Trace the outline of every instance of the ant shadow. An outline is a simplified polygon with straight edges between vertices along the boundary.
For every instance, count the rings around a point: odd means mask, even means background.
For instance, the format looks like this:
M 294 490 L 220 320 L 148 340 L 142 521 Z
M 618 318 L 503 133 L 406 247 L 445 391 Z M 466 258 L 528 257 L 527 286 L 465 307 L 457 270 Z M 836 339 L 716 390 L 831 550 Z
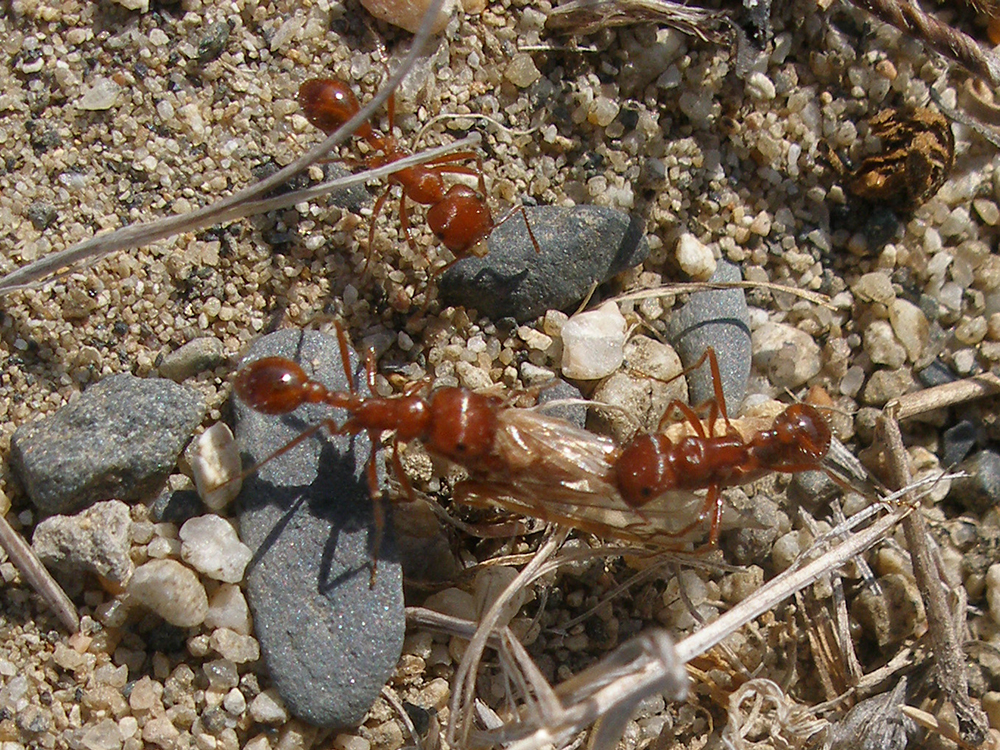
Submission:
M 324 596 L 353 581 L 368 587 L 372 566 L 377 563 L 380 574 L 399 563 L 390 522 L 380 529 L 376 508 L 364 472 L 371 449 L 367 434 L 332 436 L 326 426 L 293 447 L 267 461 L 245 479 L 239 498 L 240 534 L 254 553 L 246 573 L 249 580 L 259 576 L 273 581 L 280 568 L 315 578 L 316 593 Z M 337 418 L 336 412 L 322 405 L 304 405 L 290 415 L 266 416 L 236 403 L 237 430 L 246 466 L 265 459 L 325 419 Z M 294 354 L 288 345 L 273 346 L 274 338 L 266 338 L 253 350 L 253 357 L 276 353 L 292 354 L 295 359 L 315 365 L 316 375 L 331 387 L 344 388 L 344 377 L 334 339 L 331 350 L 318 344 L 321 333 L 284 330 L 271 335 L 281 341 L 295 335 Z

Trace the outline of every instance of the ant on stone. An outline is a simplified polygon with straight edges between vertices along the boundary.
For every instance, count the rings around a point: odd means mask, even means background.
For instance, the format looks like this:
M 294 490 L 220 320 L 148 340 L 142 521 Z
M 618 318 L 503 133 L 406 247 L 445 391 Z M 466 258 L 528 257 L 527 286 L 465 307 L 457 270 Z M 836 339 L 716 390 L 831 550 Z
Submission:
M 399 208 L 400 222 L 412 249 L 417 251 L 416 243 L 411 234 L 407 200 L 427 206 L 426 219 L 433 233 L 456 258 L 436 273 L 441 273 L 460 259 L 471 256 L 481 257 L 487 253 L 485 241 L 494 228 L 519 212 L 523 218 L 536 252 L 541 252 L 522 205 L 495 222 L 485 199 L 486 192 L 481 159 L 475 152 L 465 151 L 441 156 L 428 163 L 404 168 L 389 175 L 389 185 L 376 201 L 369 230 L 369 243 L 365 269 L 370 261 L 374 242 L 375 222 L 389 196 L 393 184 L 402 187 Z M 305 81 L 299 88 L 298 101 L 308 121 L 328 135 L 338 129 L 360 110 L 359 102 L 348 84 L 336 79 L 320 78 Z M 366 122 L 354 134 L 366 142 L 376 152 L 362 162 L 369 168 L 378 168 L 410 155 L 398 143 L 392 134 L 395 116 L 394 95 L 388 98 L 388 131 L 382 135 Z M 446 173 L 478 177 L 478 190 L 458 182 L 446 188 L 443 177 Z M 475 168 L 455 162 L 473 160 L 477 163 Z

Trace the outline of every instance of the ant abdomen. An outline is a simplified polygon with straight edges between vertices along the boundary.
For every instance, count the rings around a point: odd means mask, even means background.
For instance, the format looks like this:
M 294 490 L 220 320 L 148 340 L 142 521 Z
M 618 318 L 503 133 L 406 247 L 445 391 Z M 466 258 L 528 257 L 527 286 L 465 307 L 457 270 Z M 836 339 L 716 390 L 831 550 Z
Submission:
M 488 457 L 492 453 L 497 427 L 498 400 L 458 388 L 442 388 L 431 395 L 431 412 L 433 416 L 429 421 L 426 445 L 433 452 L 456 462 L 465 464 Z
M 480 195 L 475 190 L 465 185 L 457 184 L 452 186 L 442 200 L 429 208 L 427 212 L 427 221 L 433 232 L 452 253 L 460 254 L 467 251 L 487 236 L 494 225 L 492 214 Z

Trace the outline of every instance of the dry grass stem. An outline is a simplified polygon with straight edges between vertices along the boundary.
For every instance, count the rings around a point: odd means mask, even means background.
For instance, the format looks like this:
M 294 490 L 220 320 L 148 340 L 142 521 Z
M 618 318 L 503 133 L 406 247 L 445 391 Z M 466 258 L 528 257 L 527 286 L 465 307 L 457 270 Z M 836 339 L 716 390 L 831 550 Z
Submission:
M 53 611 L 64 626 L 71 633 L 79 632 L 80 620 L 76 607 L 61 587 L 54 579 L 23 538 L 9 524 L 3 514 L 0 514 L 0 543 L 9 558 L 32 588 L 37 592 Z
M 924 602 L 928 624 L 928 635 L 934 655 L 935 679 L 943 694 L 954 706 L 962 734 L 967 741 L 978 746 L 985 741 L 989 727 L 985 714 L 969 698 L 964 654 L 948 601 L 947 591 L 941 575 L 941 569 L 930 550 L 930 537 L 922 515 L 915 512 L 902 521 L 915 579 Z M 888 409 L 879 416 L 876 426 L 886 456 L 887 482 L 893 487 L 906 487 L 910 482 L 908 456 L 903 445 L 897 421 Z
M 886 409 L 891 409 L 896 419 L 901 421 L 937 409 L 963 403 L 980 398 L 1000 394 L 1000 378 L 991 373 L 985 373 L 966 379 L 933 387 L 905 395 L 889 403 Z
M 570 531 L 566 528 L 559 528 L 540 546 L 531 562 L 526 565 L 518 575 L 497 598 L 487 612 L 481 617 L 479 627 L 469 643 L 454 676 L 451 701 L 449 706 L 451 719 L 448 730 L 448 744 L 452 746 L 466 746 L 472 724 L 475 684 L 480 661 L 491 634 L 496 628 L 497 624 L 509 610 L 511 600 L 539 575 L 544 564 L 564 543 Z
M 642 23 L 660 23 L 696 37 L 706 42 L 721 43 L 726 41 L 726 32 L 731 23 L 729 13 L 705 9 L 668 0 L 572 0 L 558 6 L 548 13 L 546 29 L 567 34 L 589 34 L 604 28 Z
M 962 66 L 974 74 L 989 81 L 994 86 L 1000 85 L 1000 60 L 991 52 L 985 50 L 972 38 L 923 12 L 917 4 L 908 0 L 850 0 L 856 5 L 897 28 Z
M 778 293 L 784 293 L 801 298 L 818 305 L 831 309 L 835 309 L 829 297 L 819 293 L 775 283 L 756 281 L 736 281 L 732 282 L 682 282 L 664 285 L 650 289 L 643 289 L 622 294 L 612 298 L 614 302 L 632 301 L 705 291 L 735 289 L 763 289 Z
M 413 67 L 429 37 L 442 0 L 432 0 L 413 40 L 411 48 L 399 67 L 366 105 L 344 125 L 296 160 L 273 175 L 214 203 L 189 213 L 169 217 L 149 223 L 124 227 L 110 234 L 96 236 L 39 260 L 0 278 L 0 296 L 12 291 L 29 287 L 53 275 L 95 260 L 116 251 L 141 246 L 185 232 L 190 232 L 247 214 L 241 212 L 244 205 L 256 202 L 258 207 L 273 204 L 260 199 L 265 195 L 318 162 L 334 148 L 349 138 L 359 126 L 368 120 L 396 89 Z M 399 170 L 398 161 L 388 172 Z

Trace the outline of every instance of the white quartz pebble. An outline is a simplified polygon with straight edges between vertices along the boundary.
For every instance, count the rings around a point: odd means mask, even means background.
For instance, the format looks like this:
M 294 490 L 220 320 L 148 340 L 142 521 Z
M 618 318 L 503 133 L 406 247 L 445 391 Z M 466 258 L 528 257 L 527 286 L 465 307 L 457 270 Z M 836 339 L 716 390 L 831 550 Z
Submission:
M 695 281 L 704 281 L 709 279 L 716 270 L 717 264 L 711 249 L 691 233 L 684 233 L 679 238 L 676 247 L 676 255 L 678 263 L 682 270 Z
M 593 310 L 573 315 L 564 325 L 561 333 L 563 345 L 562 374 L 569 379 L 594 380 L 607 376 L 619 368 L 623 362 L 626 333 L 626 322 L 615 302 L 610 301 Z
M 201 573 L 211 578 L 229 583 L 236 583 L 242 580 L 244 571 L 252 556 L 250 549 L 240 541 L 232 525 L 219 516 L 210 514 L 190 519 L 180 528 L 181 558 Z
M 239 449 L 229 428 L 226 424 L 220 422 L 213 425 L 193 441 L 193 447 L 189 455 L 194 480 L 199 496 L 210 510 L 220 510 L 231 502 L 240 492 L 242 485 L 241 471 L 242 465 Z

